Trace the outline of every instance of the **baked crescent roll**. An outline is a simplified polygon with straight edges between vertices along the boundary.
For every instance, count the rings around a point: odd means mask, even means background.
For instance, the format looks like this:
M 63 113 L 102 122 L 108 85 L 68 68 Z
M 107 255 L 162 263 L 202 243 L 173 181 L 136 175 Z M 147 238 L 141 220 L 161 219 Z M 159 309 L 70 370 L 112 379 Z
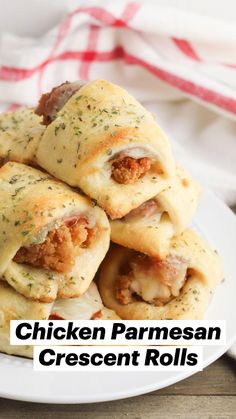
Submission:
M 106 319 L 115 320 L 119 318 L 114 311 L 109 309 L 104 306 L 97 288 L 96 284 L 92 282 L 86 292 L 78 298 L 63 299 L 59 299 L 55 301 L 51 309 L 49 319 L 54 320 L 58 319 L 65 320 L 87 320 L 91 319 L 94 320 L 98 319 L 103 320 L 108 320 Z
M 185 230 L 181 235 L 172 239 L 169 255 L 162 261 L 123 247 L 116 245 L 112 247 L 104 261 L 101 268 L 99 282 L 99 288 L 102 299 L 105 305 L 116 312 L 122 319 L 190 319 L 202 319 L 208 306 L 210 297 L 217 284 L 224 278 L 220 258 L 199 235 L 190 230 Z
M 108 220 L 104 211 L 98 207 L 93 205 L 88 198 L 77 193 L 67 186 L 47 174 L 19 163 L 8 162 L 0 170 L 0 272 L 1 278 L 26 297 L 45 302 L 50 302 L 58 298 L 78 297 L 86 291 L 109 247 L 110 235 L 110 229 Z
M 0 280 L 0 352 L 27 357 L 32 357 L 33 353 L 33 346 L 16 346 L 10 345 L 9 339 L 10 333 L 10 320 L 65 320 L 114 319 L 120 318 L 111 310 L 104 307 L 95 284 L 91 283 L 87 291 L 79 298 L 65 299 L 57 300 L 53 303 L 44 303 L 30 300 L 19 294 L 11 287 L 6 283 Z
M 32 346 L 16 346 L 10 345 L 10 320 L 44 320 L 49 318 L 53 303 L 42 303 L 37 301 L 33 301 L 16 292 L 13 288 L 9 286 L 6 282 L 0 281 L 0 352 L 4 352 L 9 354 L 13 354 L 21 356 L 32 357 Z
M 111 240 L 116 243 L 122 246 L 127 247 L 146 254 L 150 256 L 157 257 L 162 259 L 166 257 L 168 253 L 171 239 L 174 235 L 179 235 L 189 224 L 197 207 L 200 195 L 200 188 L 193 180 L 187 171 L 177 165 L 175 178 L 174 176 L 164 190 L 154 197 L 144 203 L 121 219 L 111 221 Z
M 35 114 L 33 109 L 29 108 L 24 108 L 13 112 L 1 113 L 0 116 L 0 164 L 3 164 L 7 161 L 15 161 L 25 163 L 36 164 L 35 157 L 38 145 L 45 128 L 41 123 L 42 122 L 42 118 Z
M 163 190 L 167 180 L 174 174 L 174 163 L 169 143 L 167 139 L 149 112 L 122 88 L 104 80 L 98 80 L 77 86 L 77 90 L 71 88 L 71 83 L 65 83 L 42 97 L 36 112 L 42 115 L 47 126 L 36 153 L 37 163 L 51 174 L 71 185 L 81 188 L 86 194 L 95 200 L 109 215 L 112 219 L 121 217 L 140 205 Z

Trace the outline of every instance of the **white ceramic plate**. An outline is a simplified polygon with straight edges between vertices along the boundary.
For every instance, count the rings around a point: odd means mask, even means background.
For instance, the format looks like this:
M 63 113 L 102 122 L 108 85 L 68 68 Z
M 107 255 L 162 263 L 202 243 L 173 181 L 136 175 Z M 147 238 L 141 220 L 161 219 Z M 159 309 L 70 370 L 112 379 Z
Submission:
M 39 402 L 62 403 L 86 403 L 113 400 L 134 396 L 162 388 L 181 380 L 192 374 L 179 372 L 81 372 L 34 372 L 32 368 L 32 361 L 21 358 L 0 354 L 0 396 L 20 400 Z M 236 338 L 235 306 L 236 286 L 236 217 L 229 209 L 210 192 L 205 192 L 194 223 L 194 227 L 207 238 L 213 247 L 218 250 L 223 258 L 225 267 L 225 280 L 218 288 L 211 302 L 206 319 L 227 320 L 227 343 L 225 347 L 204 347 L 204 367 L 210 364 L 223 354 L 231 345 Z

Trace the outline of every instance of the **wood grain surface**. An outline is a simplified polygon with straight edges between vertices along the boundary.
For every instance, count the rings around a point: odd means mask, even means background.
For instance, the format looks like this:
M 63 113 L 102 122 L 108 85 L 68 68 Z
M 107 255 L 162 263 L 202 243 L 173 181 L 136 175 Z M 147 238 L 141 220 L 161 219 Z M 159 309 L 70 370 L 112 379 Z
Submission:
M 3 399 L 0 399 L 0 419 L 13 419 L 17 418 L 32 419 L 91 419 L 139 419 L 143 418 L 147 419 L 162 418 L 168 419 L 172 418 L 179 419 L 203 419 L 207 418 L 211 419 L 236 418 L 236 362 L 232 360 L 226 355 L 225 355 L 203 371 L 189 378 L 167 388 L 141 396 L 128 399 L 111 402 L 95 404 L 71 405 L 56 405 L 21 402 Z

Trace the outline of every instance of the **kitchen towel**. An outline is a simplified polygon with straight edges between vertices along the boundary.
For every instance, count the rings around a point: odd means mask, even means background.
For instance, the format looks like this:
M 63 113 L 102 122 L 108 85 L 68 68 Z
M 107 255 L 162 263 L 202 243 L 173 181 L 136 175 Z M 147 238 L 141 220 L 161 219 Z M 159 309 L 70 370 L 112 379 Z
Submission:
M 229 204 L 235 204 L 236 198 L 236 26 L 222 20 L 153 2 L 135 2 L 124 0 L 83 1 L 75 0 L 67 0 L 67 10 L 63 18 L 58 24 L 40 37 L 29 37 L 17 36 L 12 33 L 2 33 L 0 40 L 0 107 L 1 111 L 12 110 L 25 105 L 34 106 L 43 92 L 66 80 L 105 78 L 126 88 L 155 114 L 159 123 L 169 135 L 177 159 L 181 162 L 204 184 L 214 189 L 217 194 Z

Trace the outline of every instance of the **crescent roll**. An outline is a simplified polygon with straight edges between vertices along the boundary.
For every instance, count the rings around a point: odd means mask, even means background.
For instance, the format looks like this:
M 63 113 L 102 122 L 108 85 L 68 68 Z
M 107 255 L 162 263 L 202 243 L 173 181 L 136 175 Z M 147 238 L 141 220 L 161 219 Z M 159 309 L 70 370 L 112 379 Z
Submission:
M 13 112 L 1 113 L 0 116 L 0 164 L 3 164 L 8 161 L 15 161 L 28 164 L 36 164 L 35 157 L 36 159 L 36 151 L 45 128 L 41 123 L 42 122 L 42 118 L 35 114 L 33 109 L 29 108 L 24 108 Z
M 163 191 L 134 210 L 121 219 L 111 221 L 111 240 L 116 243 L 122 246 L 127 247 L 146 254 L 150 256 L 157 257 L 162 259 L 166 257 L 168 253 L 171 239 L 174 235 L 179 235 L 189 224 L 197 207 L 200 195 L 200 188 L 193 180 L 186 170 L 179 166 L 177 166 L 175 175 Z
M 45 130 L 36 153 L 37 163 L 48 172 L 72 186 L 78 187 L 100 205 L 112 219 L 120 218 L 152 197 L 165 188 L 166 182 L 174 174 L 174 163 L 169 143 L 167 139 L 155 121 L 151 113 L 146 110 L 130 95 L 122 88 L 104 80 L 97 80 L 86 84 L 77 86 L 77 90 L 71 87 L 71 83 L 65 83 L 42 97 L 36 112 L 44 117 L 44 123 L 48 125 Z
M 224 278 L 220 258 L 199 235 L 190 230 L 185 230 L 181 235 L 172 239 L 169 254 L 163 261 L 117 245 L 113 246 L 102 264 L 99 281 L 99 288 L 102 299 L 105 305 L 116 312 L 122 319 L 151 319 L 155 320 L 168 319 L 202 319 L 208 306 L 210 297 L 217 284 Z
M 91 283 L 87 291 L 81 297 L 77 298 L 56 300 L 54 303 L 44 303 L 28 299 L 18 293 L 5 282 L 0 281 L 0 352 L 21 356 L 32 357 L 33 353 L 33 346 L 16 346 L 10 345 L 9 339 L 10 333 L 10 320 L 66 320 L 113 319 L 119 319 L 119 317 L 111 310 L 104 307 L 95 284 Z
M 58 298 L 78 297 L 86 291 L 109 247 L 110 235 L 110 229 L 108 220 L 104 211 L 92 203 L 88 198 L 77 193 L 67 186 L 47 174 L 22 164 L 9 162 L 0 168 L 0 268 L 1 278 L 26 297 L 45 302 L 50 302 Z
M 114 311 L 109 309 L 104 306 L 97 288 L 96 284 L 92 282 L 86 292 L 78 298 L 59 299 L 54 302 L 52 306 L 50 314 L 49 319 L 54 320 L 60 319 L 63 320 L 94 320 L 98 319 L 103 320 L 108 320 L 106 319 L 115 320 L 119 318 Z
M 33 352 L 31 346 L 16 346 L 10 345 L 10 320 L 44 320 L 49 318 L 53 303 L 42 303 L 37 301 L 33 301 L 16 292 L 13 288 L 9 286 L 6 282 L 0 281 L 0 352 L 22 356 L 31 357 Z

